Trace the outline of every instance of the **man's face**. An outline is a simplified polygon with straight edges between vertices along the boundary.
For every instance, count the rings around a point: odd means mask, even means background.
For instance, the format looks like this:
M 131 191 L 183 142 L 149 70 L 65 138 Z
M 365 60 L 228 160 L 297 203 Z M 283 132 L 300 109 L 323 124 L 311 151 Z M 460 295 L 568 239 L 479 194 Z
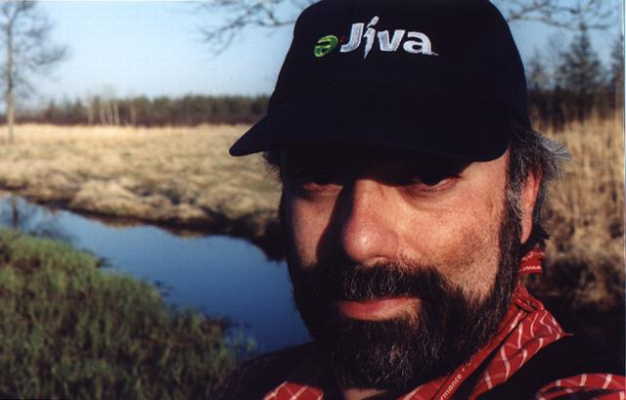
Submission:
M 379 149 L 313 148 L 284 150 L 280 167 L 284 185 L 280 216 L 288 236 L 288 261 L 296 303 L 311 333 L 326 354 L 340 384 L 347 387 L 403 388 L 445 373 L 466 359 L 494 333 L 507 307 L 516 275 L 520 237 L 523 231 L 513 205 L 508 203 L 506 194 L 508 153 L 490 162 L 464 163 L 453 159 Z

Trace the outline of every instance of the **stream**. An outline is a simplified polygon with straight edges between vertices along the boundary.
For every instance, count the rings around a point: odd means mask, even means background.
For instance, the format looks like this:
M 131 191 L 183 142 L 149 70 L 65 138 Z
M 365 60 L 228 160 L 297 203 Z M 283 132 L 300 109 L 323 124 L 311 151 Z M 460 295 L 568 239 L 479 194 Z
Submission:
M 291 300 L 291 290 L 286 266 L 284 262 L 269 261 L 261 250 L 243 239 L 217 235 L 179 236 L 159 228 L 145 225 L 133 226 L 114 226 L 69 211 L 52 209 L 31 203 L 20 198 L 0 197 L 0 224 L 18 228 L 27 233 L 58 238 L 69 242 L 76 248 L 86 250 L 106 260 L 108 270 L 133 276 L 158 285 L 165 293 L 166 301 L 178 307 L 191 307 L 202 311 L 211 316 L 226 317 L 235 324 L 235 329 L 254 339 L 257 351 L 264 352 L 306 342 L 310 338 Z

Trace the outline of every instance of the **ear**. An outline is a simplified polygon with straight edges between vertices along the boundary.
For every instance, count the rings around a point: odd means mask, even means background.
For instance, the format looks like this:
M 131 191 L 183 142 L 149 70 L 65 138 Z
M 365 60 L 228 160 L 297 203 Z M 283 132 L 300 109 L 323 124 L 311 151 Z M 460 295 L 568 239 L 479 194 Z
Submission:
M 520 205 L 519 203 L 521 214 L 521 238 L 520 236 L 521 243 L 525 243 L 528 239 L 532 230 L 533 224 L 533 213 L 536 202 L 540 184 L 542 178 L 541 174 L 531 172 L 527 177 L 522 189 L 520 199 Z

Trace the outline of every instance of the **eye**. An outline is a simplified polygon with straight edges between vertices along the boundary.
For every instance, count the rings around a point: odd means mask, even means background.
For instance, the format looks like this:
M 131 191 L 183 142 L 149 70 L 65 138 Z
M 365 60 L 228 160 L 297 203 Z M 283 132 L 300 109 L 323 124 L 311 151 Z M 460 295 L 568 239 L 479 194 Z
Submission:
M 305 184 L 326 185 L 331 183 L 335 181 L 334 172 L 329 170 L 319 170 L 304 170 L 298 171 L 292 176 L 292 180 L 297 183 L 301 184 Z
M 341 189 L 342 183 L 340 171 L 331 165 L 320 166 L 316 165 L 300 165 L 291 167 L 285 175 L 286 181 L 295 191 L 303 194 L 328 193 L 333 193 Z
M 450 180 L 454 179 L 459 178 L 459 174 L 448 172 L 443 172 L 438 174 L 433 173 L 431 174 L 425 174 L 419 178 L 421 183 L 427 186 L 433 187 L 438 186 L 444 184 Z
M 423 192 L 436 192 L 444 190 L 453 186 L 459 178 L 459 176 L 449 176 L 445 177 L 430 178 L 415 179 L 410 185 L 411 189 L 416 190 Z
M 466 165 L 459 165 L 448 163 L 437 163 L 429 160 L 429 162 L 417 162 L 406 163 L 400 168 L 390 175 L 394 177 L 393 184 L 404 187 L 412 192 L 425 193 L 436 192 L 445 190 L 451 187 L 461 178 L 461 174 Z

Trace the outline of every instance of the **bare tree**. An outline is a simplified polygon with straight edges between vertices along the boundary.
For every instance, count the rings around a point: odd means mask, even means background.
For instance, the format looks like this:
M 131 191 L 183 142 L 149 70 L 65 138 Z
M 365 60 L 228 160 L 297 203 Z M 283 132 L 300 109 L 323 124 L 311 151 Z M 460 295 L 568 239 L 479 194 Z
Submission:
M 200 33 L 204 42 L 208 44 L 213 54 L 218 54 L 225 50 L 245 27 L 276 28 L 293 24 L 300 11 L 307 6 L 320 0 L 204 0 L 199 3 L 195 3 L 199 14 L 215 17 L 219 15 L 219 20 L 214 24 L 208 24 L 200 28 Z M 520 21 L 536 21 L 557 27 L 576 30 L 583 22 L 588 29 L 604 29 L 610 26 L 618 13 L 619 0 L 493 0 L 503 13 L 509 22 Z
M 3 0 L 0 6 L 0 40 L 2 40 L 4 54 L 0 62 L 0 77 L 4 86 L 4 98 L 9 142 L 14 141 L 15 105 L 15 97 L 16 89 L 21 87 L 30 89 L 29 78 L 33 73 L 45 73 L 54 65 L 65 58 L 67 54 L 67 47 L 50 44 L 50 35 L 52 24 L 47 17 L 37 9 L 37 1 L 11 1 Z

